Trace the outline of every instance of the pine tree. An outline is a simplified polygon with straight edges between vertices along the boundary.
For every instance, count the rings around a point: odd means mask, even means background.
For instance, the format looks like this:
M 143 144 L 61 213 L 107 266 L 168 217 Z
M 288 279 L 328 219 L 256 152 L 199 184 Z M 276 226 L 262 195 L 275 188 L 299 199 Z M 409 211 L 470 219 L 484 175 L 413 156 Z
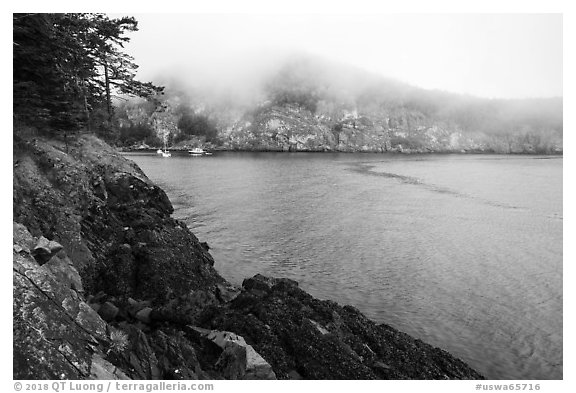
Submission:
M 116 93 L 150 98 L 162 92 L 163 88 L 135 80 L 137 66 L 129 55 L 123 52 L 124 43 L 128 42 L 127 33 L 137 31 L 137 21 L 131 17 L 112 19 L 103 14 L 80 13 L 76 14 L 13 14 L 14 113 L 15 120 L 26 123 L 58 130 L 76 129 L 85 125 L 88 129 L 96 123 L 95 116 L 103 107 L 107 115 L 103 125 L 110 129 L 113 113 L 112 98 Z

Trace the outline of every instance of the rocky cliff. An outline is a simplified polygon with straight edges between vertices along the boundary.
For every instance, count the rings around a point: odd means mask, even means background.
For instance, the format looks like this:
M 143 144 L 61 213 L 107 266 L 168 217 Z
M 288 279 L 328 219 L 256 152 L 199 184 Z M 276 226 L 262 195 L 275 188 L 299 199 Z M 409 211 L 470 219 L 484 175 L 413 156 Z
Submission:
M 505 99 L 487 99 L 419 88 L 358 69 L 311 56 L 300 55 L 282 62 L 274 72 L 262 76 L 257 93 L 250 95 L 219 94 L 212 89 L 201 91 L 195 89 L 185 90 L 182 82 L 174 81 L 168 83 L 163 105 L 173 110 L 166 116 L 171 119 L 177 140 L 190 131 L 178 126 L 186 116 L 178 114 L 183 112 L 204 118 L 218 129 L 217 136 L 210 141 L 224 149 L 292 151 L 399 152 L 407 153 L 450 152 L 524 153 L 555 154 L 563 151 L 563 98 Z M 150 119 L 142 110 L 148 103 L 131 103 L 121 107 L 123 130 L 135 130 L 135 125 L 150 123 Z M 193 132 L 201 139 L 203 133 L 198 130 Z M 165 128 L 155 131 L 165 132 Z
M 13 283 L 14 379 L 436 379 L 481 379 L 481 375 L 453 356 L 385 325 L 376 325 L 354 308 L 316 299 L 300 289 L 295 281 L 258 276 L 244 280 L 242 288 L 235 288 L 217 273 L 207 245 L 199 241 L 184 224 L 170 217 L 172 206 L 165 193 L 149 181 L 137 166 L 91 135 L 82 135 L 64 140 L 15 137 L 13 165 Z
M 224 148 L 233 150 L 294 151 L 385 152 L 416 153 L 442 152 L 461 153 L 531 153 L 552 154 L 561 153 L 563 148 L 562 134 L 554 130 L 547 129 L 531 130 L 528 126 L 519 124 L 514 132 L 505 129 L 501 134 L 467 130 L 454 121 L 436 118 L 418 110 L 404 107 L 359 110 L 353 106 L 332 113 L 318 108 L 313 112 L 297 103 L 285 103 L 281 105 L 268 102 L 256 110 L 247 113 L 231 126 L 225 127 L 221 134 Z

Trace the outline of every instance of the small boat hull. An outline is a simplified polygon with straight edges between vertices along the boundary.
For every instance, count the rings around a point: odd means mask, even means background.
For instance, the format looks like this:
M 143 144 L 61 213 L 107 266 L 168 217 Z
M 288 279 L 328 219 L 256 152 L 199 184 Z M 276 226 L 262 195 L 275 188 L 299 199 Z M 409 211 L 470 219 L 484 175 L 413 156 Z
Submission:
M 192 156 L 197 156 L 212 155 L 212 153 L 202 150 L 204 149 L 199 148 L 195 148 L 193 149 L 188 151 L 188 154 Z

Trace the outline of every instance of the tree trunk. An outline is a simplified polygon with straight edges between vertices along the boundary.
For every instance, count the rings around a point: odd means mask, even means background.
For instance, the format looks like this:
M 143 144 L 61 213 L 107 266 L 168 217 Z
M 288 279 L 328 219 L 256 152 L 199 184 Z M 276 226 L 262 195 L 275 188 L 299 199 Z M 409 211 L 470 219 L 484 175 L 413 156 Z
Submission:
M 91 131 L 90 120 L 90 112 L 89 112 L 86 94 L 84 91 L 84 107 L 86 116 L 86 120 L 87 130 L 89 132 Z
M 86 119 L 86 124 L 87 130 L 89 133 L 91 129 L 90 122 L 90 112 L 88 106 L 86 82 L 85 80 L 82 80 L 82 92 L 84 104 L 84 108 Z
M 108 66 L 106 61 L 104 61 L 105 81 L 106 100 L 107 106 L 108 120 L 110 124 L 112 121 L 112 112 L 111 97 L 110 88 L 109 73 Z

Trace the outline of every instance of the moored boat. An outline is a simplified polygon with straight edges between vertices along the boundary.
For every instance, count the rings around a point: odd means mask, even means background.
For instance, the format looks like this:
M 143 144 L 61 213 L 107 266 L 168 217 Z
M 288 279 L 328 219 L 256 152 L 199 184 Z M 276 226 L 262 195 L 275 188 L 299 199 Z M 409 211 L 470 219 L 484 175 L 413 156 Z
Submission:
M 188 153 L 193 156 L 212 155 L 212 153 L 206 151 L 201 148 L 197 148 L 199 147 L 188 150 Z

